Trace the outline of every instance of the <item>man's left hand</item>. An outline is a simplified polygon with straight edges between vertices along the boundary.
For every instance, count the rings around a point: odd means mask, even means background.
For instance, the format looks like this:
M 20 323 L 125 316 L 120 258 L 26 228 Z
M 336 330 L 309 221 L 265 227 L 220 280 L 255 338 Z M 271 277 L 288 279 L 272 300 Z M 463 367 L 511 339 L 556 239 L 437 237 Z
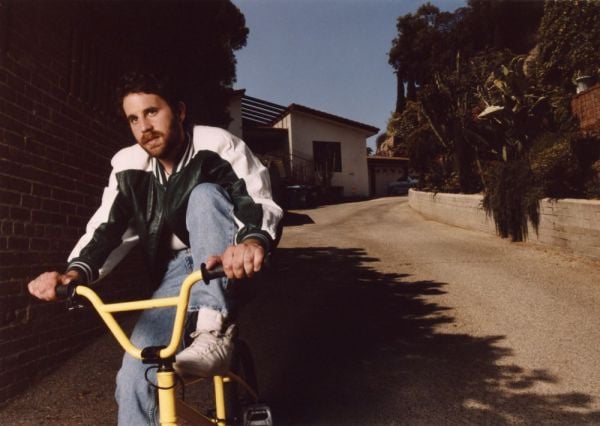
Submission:
M 262 245 L 257 240 L 248 239 L 235 246 L 229 246 L 221 256 L 211 256 L 206 263 L 207 269 L 210 270 L 219 264 L 222 264 L 224 272 L 229 279 L 241 279 L 247 277 L 251 277 L 257 272 L 261 270 L 265 256 L 265 251 Z

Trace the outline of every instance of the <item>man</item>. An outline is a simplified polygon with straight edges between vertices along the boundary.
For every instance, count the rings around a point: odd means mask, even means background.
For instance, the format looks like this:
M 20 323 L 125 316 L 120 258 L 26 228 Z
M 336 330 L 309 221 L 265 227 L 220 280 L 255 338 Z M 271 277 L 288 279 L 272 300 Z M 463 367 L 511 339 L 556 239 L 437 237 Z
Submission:
M 231 303 L 228 290 L 229 280 L 251 277 L 261 269 L 266 254 L 271 250 L 282 211 L 272 200 L 268 172 L 240 139 L 221 129 L 196 125 L 191 133 L 185 131 L 186 107 L 166 81 L 150 74 L 131 73 L 123 78 L 119 90 L 121 105 L 137 144 L 120 150 L 112 159 L 113 168 L 99 208 L 88 224 L 85 235 L 79 240 L 70 256 L 66 272 L 46 272 L 29 283 L 29 293 L 43 300 L 55 300 L 56 287 L 77 279 L 89 283 L 106 275 L 138 241 L 154 274 L 159 274 L 160 282 L 152 297 L 166 297 L 178 294 L 183 279 L 205 261 L 209 270 L 219 264 L 223 266 L 227 278 L 212 280 L 210 285 L 194 285 L 188 309 L 198 312 L 192 344 L 177 355 L 175 367 L 178 372 L 207 376 L 224 372 L 228 367 L 232 351 Z M 119 404 L 119 425 L 154 424 L 157 411 L 154 390 L 143 377 L 147 366 L 125 354 L 117 379 L 116 397 Z M 172 328 L 173 310 L 156 309 L 143 312 L 131 336 L 133 343 L 141 348 L 167 342 Z

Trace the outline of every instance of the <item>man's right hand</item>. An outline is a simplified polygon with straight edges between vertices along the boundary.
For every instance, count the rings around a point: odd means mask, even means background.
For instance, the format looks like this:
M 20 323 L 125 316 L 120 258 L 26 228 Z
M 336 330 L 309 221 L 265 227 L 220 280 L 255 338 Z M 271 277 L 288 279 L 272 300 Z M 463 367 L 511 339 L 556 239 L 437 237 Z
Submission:
M 49 301 L 56 300 L 56 287 L 59 285 L 66 285 L 72 281 L 80 278 L 79 274 L 76 270 L 71 270 L 64 274 L 61 274 L 57 272 L 46 272 L 40 275 L 28 284 L 28 289 L 31 295 L 45 301 Z

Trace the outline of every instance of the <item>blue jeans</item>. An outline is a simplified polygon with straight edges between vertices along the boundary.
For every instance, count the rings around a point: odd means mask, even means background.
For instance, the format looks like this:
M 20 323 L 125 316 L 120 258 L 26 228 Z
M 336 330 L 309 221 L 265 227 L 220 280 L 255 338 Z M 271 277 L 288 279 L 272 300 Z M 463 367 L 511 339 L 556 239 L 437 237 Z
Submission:
M 222 254 L 228 246 L 233 244 L 237 228 L 233 214 L 233 206 L 227 193 L 219 186 L 212 184 L 199 184 L 193 191 L 189 199 L 186 218 L 187 227 L 190 237 L 191 248 L 177 252 L 169 262 L 166 272 L 159 287 L 153 294 L 153 298 L 174 296 L 178 294 L 182 283 L 186 276 L 206 261 L 209 256 Z M 123 426 L 158 425 L 157 401 L 155 389 L 146 382 L 144 375 L 149 366 L 144 364 L 139 360 L 125 354 L 121 368 L 117 375 L 116 399 L 119 405 L 118 416 L 118 424 Z M 133 344 L 141 348 L 149 346 L 167 345 L 171 337 L 175 310 L 170 307 L 143 311 L 133 331 L 131 338 Z M 212 280 L 208 286 L 201 282 L 192 288 L 189 307 L 190 312 L 205 307 L 219 311 L 226 317 L 228 313 L 227 278 Z M 148 377 L 152 383 L 156 383 L 154 368 L 149 372 Z

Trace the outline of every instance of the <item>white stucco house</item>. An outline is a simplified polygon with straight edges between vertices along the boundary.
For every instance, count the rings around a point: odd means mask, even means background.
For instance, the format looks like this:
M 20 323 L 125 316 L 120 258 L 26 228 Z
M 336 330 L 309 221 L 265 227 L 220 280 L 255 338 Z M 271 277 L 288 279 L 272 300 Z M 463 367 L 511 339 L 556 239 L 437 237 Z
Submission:
M 331 186 L 338 189 L 342 197 L 366 197 L 370 195 L 369 178 L 366 150 L 366 139 L 376 134 L 379 128 L 294 103 L 286 107 L 245 95 L 245 90 L 235 91 L 230 104 L 230 112 L 232 119 L 228 130 L 241 138 L 258 154 L 271 159 L 275 163 L 279 160 L 280 174 L 290 180 L 302 182 L 318 181 L 326 173 L 331 179 Z

